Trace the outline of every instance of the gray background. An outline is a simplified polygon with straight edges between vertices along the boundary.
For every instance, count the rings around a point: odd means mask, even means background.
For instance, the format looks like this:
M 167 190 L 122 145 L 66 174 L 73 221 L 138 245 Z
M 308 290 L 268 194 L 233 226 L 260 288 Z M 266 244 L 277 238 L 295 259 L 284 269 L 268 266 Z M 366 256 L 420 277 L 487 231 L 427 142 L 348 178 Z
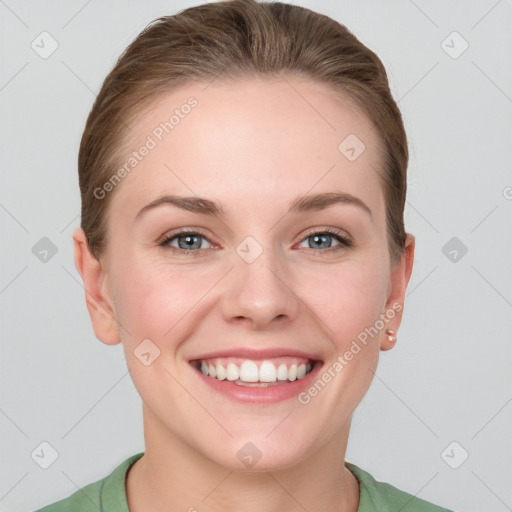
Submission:
M 417 237 L 416 261 L 406 300 L 405 316 L 396 348 L 381 355 L 380 366 L 369 392 L 354 415 L 347 458 L 381 479 L 420 497 L 460 511 L 512 511 L 511 362 L 512 234 L 509 223 L 512 207 L 511 143 L 512 83 L 512 4 L 508 1 L 294 1 L 323 13 L 345 24 L 384 61 L 408 131 L 411 154 L 405 227 Z M 0 506 L 1 511 L 29 511 L 69 495 L 80 487 L 108 475 L 124 458 L 144 449 L 140 399 L 128 375 L 121 346 L 107 347 L 95 338 L 89 320 L 80 278 L 73 265 L 71 234 L 79 222 L 79 196 L 76 165 L 78 147 L 85 120 L 101 84 L 119 54 L 150 20 L 202 2 L 176 1 L 0 1 L 1 72 L 0 79 L 1 158 L 0 219 L 2 230 L 0 297 L 2 316 Z M 41 468 L 31 455 L 46 440 L 60 455 L 48 469 Z M 46 30 L 58 43 L 58 49 L 44 60 L 30 46 Z M 31 250 L 45 236 L 57 247 L 57 253 L 43 262 Z M 470 47 L 455 59 L 465 43 L 451 32 L 457 31 Z

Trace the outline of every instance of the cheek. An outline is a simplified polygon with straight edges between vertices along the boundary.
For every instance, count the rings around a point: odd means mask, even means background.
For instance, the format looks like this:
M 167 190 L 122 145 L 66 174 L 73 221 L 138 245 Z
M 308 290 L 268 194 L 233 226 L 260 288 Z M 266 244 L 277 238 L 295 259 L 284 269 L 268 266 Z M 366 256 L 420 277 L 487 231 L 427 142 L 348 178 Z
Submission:
M 376 325 L 380 314 L 383 313 L 389 276 L 384 265 L 378 263 L 374 257 L 371 262 L 360 260 L 348 260 L 338 265 L 327 266 L 315 272 L 314 277 L 303 281 L 302 297 L 308 297 L 307 305 L 322 321 L 316 323 L 324 327 L 324 332 L 331 342 L 332 351 L 317 380 L 300 396 L 301 404 L 322 402 L 322 408 L 331 411 L 331 421 L 324 431 L 326 437 L 332 436 L 338 425 L 345 423 L 369 389 L 379 358 L 379 332 L 372 335 L 371 327 Z
M 389 277 L 383 266 L 375 262 L 371 264 L 366 264 L 360 261 L 347 261 L 338 265 L 326 266 L 315 271 L 314 278 L 311 273 L 309 279 L 303 282 L 301 294 L 308 306 L 318 315 L 325 325 L 329 336 L 341 348 L 366 328 L 372 326 L 383 311 L 386 300 L 386 294 Z
M 215 281 L 215 277 L 211 271 L 205 274 L 199 271 L 195 272 L 151 261 L 146 261 L 142 258 L 133 257 L 124 259 L 121 265 L 117 266 L 113 271 L 114 293 L 114 300 L 117 320 L 130 332 L 122 339 L 135 343 L 146 338 L 153 340 L 159 345 L 175 337 L 176 331 L 181 330 L 185 322 L 181 322 L 194 308 Z M 179 328 L 175 329 L 178 324 Z

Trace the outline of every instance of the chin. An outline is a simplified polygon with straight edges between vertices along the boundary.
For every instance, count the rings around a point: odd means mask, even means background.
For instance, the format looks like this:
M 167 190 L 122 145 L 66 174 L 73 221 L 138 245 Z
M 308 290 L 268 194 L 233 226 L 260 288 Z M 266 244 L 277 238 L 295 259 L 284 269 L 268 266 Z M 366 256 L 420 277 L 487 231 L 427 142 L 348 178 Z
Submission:
M 261 434 L 251 440 L 247 437 L 231 439 L 222 448 L 206 455 L 214 462 L 230 471 L 248 473 L 254 473 L 283 470 L 298 465 L 306 456 L 306 446 L 299 439 L 289 436 L 287 443 L 283 443 L 282 439 L 266 439 Z

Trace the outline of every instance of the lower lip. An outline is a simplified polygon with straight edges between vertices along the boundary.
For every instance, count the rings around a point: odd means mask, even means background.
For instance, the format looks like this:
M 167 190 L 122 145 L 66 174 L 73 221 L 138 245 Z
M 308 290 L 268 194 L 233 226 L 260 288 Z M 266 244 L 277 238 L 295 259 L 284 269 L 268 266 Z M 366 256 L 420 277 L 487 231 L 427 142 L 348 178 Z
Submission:
M 320 362 L 316 362 L 311 372 L 301 379 L 284 384 L 265 387 L 249 387 L 238 385 L 231 381 L 225 380 L 221 381 L 212 377 L 206 376 L 199 370 L 194 368 L 195 372 L 203 382 L 214 390 L 225 396 L 239 402 L 248 403 L 260 403 L 264 404 L 275 403 L 294 398 L 311 386 L 323 364 Z

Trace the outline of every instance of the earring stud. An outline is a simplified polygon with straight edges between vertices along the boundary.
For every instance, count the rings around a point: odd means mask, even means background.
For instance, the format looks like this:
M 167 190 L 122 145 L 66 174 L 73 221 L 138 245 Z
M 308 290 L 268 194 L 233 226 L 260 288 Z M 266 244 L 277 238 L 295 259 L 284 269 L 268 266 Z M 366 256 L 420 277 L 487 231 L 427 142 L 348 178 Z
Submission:
M 392 343 L 394 343 L 397 341 L 397 337 L 395 335 L 395 331 L 391 329 L 387 329 L 385 332 L 388 336 L 388 341 Z

